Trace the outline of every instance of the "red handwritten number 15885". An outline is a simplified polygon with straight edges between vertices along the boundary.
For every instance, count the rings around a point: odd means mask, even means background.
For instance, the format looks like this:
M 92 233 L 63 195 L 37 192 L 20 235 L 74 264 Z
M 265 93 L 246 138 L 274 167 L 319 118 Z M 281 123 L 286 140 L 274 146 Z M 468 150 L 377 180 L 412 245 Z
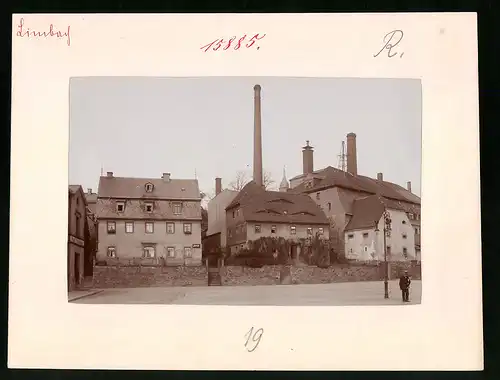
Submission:
M 265 34 L 261 36 L 259 34 L 255 34 L 255 35 L 248 39 L 247 40 L 247 35 L 241 36 L 243 37 L 238 38 L 234 36 L 227 40 L 220 38 L 213 41 L 199 48 L 205 52 L 206 52 L 212 48 L 213 51 L 218 51 L 219 49 L 226 50 L 231 48 L 235 50 L 241 49 L 239 47 L 244 47 L 249 48 L 253 46 L 256 41 L 260 40 L 266 36 Z M 259 49 L 259 47 L 256 48 Z

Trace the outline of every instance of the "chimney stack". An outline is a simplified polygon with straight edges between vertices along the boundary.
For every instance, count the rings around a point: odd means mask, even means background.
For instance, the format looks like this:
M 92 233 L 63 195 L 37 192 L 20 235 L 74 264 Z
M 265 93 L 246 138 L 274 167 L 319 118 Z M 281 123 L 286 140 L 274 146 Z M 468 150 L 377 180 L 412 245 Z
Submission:
M 261 86 L 257 84 L 254 87 L 254 151 L 253 174 L 253 179 L 258 186 L 263 186 L 262 149 L 261 105 Z
M 377 180 L 379 181 L 383 181 L 383 173 L 377 173 Z
M 411 181 L 408 181 L 407 184 L 407 190 L 411 193 L 412 192 L 411 187 Z
M 353 175 L 357 175 L 357 162 L 356 139 L 356 134 L 351 132 L 352 133 L 347 134 L 347 171 Z
M 162 178 L 165 182 L 169 182 L 170 180 L 171 173 L 164 173 L 162 174 Z
M 309 140 L 306 141 L 306 147 L 305 145 L 302 149 L 303 155 L 303 175 L 312 174 L 314 169 L 312 168 L 314 167 L 313 162 L 313 151 L 314 153 L 313 147 L 309 145 Z
M 222 179 L 220 178 L 215 178 L 215 194 L 216 196 L 221 193 L 222 189 Z
M 113 177 L 113 172 L 107 172 L 107 177 Z
M 87 191 L 89 195 L 92 194 L 92 189 L 90 188 L 88 188 Z

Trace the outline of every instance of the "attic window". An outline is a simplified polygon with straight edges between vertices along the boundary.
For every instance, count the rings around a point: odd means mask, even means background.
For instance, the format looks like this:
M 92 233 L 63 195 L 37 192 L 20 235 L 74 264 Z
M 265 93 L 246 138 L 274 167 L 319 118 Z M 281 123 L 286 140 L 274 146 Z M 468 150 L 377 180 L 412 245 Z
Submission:
M 152 192 L 154 187 L 152 183 L 147 183 L 145 186 L 146 193 L 147 192 Z
M 350 239 L 354 238 L 354 234 L 348 234 L 348 239 Z
M 406 224 L 406 221 L 404 220 L 402 220 L 402 224 Z
M 328 201 L 328 211 L 331 211 L 331 206 L 332 206 L 330 201 L 329 203 Z
M 117 202 L 117 212 L 123 212 L 125 207 L 125 202 Z
M 316 199 L 319 200 L 320 198 L 320 194 L 318 191 L 316 194 Z
M 313 231 L 311 227 L 310 227 L 308 228 L 307 229 L 307 235 L 312 235 L 313 233 Z
M 153 203 L 149 202 L 147 203 L 145 203 L 145 208 L 146 212 L 152 212 L 153 210 Z
M 321 236 L 322 235 L 324 234 L 324 228 L 323 227 L 319 227 L 318 232 Z
M 272 234 L 276 233 L 276 228 L 277 230 L 276 225 L 272 225 L 271 228 L 271 233 L 274 233 Z
M 366 232 L 364 234 L 363 232 L 363 237 L 366 238 L 370 235 Z

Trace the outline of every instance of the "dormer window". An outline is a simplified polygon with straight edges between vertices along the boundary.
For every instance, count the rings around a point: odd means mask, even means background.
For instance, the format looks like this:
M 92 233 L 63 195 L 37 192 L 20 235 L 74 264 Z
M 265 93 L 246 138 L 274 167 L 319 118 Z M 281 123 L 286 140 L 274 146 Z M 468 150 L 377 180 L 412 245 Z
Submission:
M 180 203 L 173 203 L 173 213 L 176 215 L 180 215 L 182 212 L 182 204 Z
M 146 203 L 145 204 L 145 208 L 146 212 L 153 212 L 153 204 L 152 202 L 148 202 Z
M 125 202 L 117 202 L 117 212 L 124 212 L 125 206 Z
M 150 193 L 152 192 L 154 187 L 152 183 L 147 183 L 145 186 L 145 188 L 146 192 Z

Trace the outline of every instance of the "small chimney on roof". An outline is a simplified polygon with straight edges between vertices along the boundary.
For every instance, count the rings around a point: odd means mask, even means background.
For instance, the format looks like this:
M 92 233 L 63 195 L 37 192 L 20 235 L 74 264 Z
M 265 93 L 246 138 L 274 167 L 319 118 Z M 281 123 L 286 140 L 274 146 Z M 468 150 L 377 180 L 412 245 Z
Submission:
M 411 193 L 412 192 L 411 187 L 411 181 L 408 181 L 407 184 L 407 190 Z
M 218 177 L 216 178 L 215 179 L 215 195 L 217 195 L 221 193 L 222 189 L 222 179 Z
M 306 141 L 306 147 L 305 145 L 302 149 L 303 155 L 303 173 L 304 175 L 313 173 L 314 168 L 313 159 L 313 152 L 314 152 L 313 148 L 310 144 L 309 140 Z
M 92 194 L 92 189 L 90 188 L 88 188 L 87 191 L 89 195 Z
M 379 181 L 383 181 L 383 173 L 377 173 L 377 180 Z
M 113 172 L 107 172 L 107 177 L 113 177 Z
M 171 173 L 163 173 L 162 178 L 165 182 L 169 182 L 170 180 Z
M 347 134 L 347 171 L 353 175 L 357 175 L 357 159 L 356 138 L 356 134 L 351 132 L 352 133 Z

